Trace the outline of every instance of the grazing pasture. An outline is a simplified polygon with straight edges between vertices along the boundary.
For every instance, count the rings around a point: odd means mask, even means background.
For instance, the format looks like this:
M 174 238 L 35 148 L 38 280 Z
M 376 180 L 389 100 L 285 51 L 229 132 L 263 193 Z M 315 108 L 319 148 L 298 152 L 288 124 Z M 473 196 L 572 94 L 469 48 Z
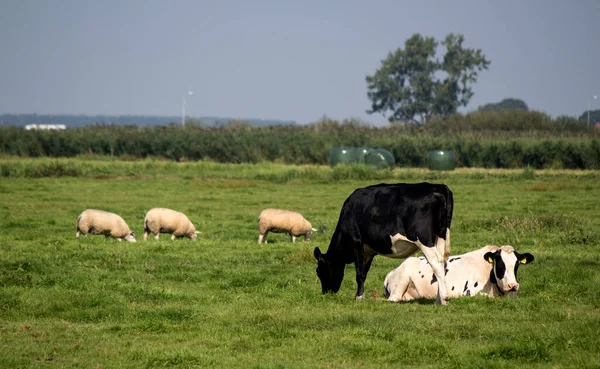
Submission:
M 0 368 L 192 368 L 196 367 L 261 368 L 472 368 L 557 367 L 598 368 L 600 358 L 600 172 L 462 169 L 451 172 L 432 172 L 420 169 L 373 170 L 364 166 L 331 168 L 273 164 L 229 165 L 206 162 L 177 163 L 147 160 L 137 162 L 74 159 L 62 160 L 0 158 Z M 486 244 L 509 245 L 535 256 L 535 263 L 519 270 L 519 298 L 492 299 L 480 296 L 450 300 L 449 306 L 436 306 L 430 301 L 391 303 L 384 300 L 383 283 L 386 274 L 403 261 L 376 256 L 365 284 L 365 301 L 354 301 L 356 286 L 353 264 L 346 267 L 346 276 L 338 295 L 322 295 L 313 252 L 315 245 L 326 251 L 344 199 L 356 188 L 382 182 L 423 182 L 445 183 L 453 190 L 455 204 L 452 225 L 452 254 L 461 254 Z M 292 244 L 286 234 L 270 234 L 268 244 L 256 244 L 258 213 L 267 206 L 298 210 L 318 229 L 307 243 L 303 238 Z M 185 212 L 199 231 L 198 240 L 142 239 L 144 214 L 152 207 L 166 207 Z M 139 238 L 136 244 L 95 236 L 75 238 L 76 217 L 86 208 L 104 209 L 121 215 Z

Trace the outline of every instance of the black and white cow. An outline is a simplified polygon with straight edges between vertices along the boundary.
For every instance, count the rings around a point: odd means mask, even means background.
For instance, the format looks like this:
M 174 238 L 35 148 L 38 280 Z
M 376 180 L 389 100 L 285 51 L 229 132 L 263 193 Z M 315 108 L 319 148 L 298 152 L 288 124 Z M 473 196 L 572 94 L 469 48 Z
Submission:
M 516 297 L 520 286 L 517 281 L 517 273 L 519 265 L 532 263 L 535 259 L 530 253 L 518 254 L 511 245 L 504 246 L 487 246 L 465 254 L 450 257 L 447 263 L 445 283 L 448 289 L 448 297 L 452 298 L 482 294 L 492 297 L 500 297 L 507 296 Z M 436 297 L 438 288 L 437 278 L 430 265 L 425 258 L 412 257 L 405 260 L 402 264 L 387 275 L 384 282 L 385 294 L 389 301 L 408 301 L 416 299 L 432 299 Z
M 417 184 L 382 184 L 356 189 L 344 202 L 335 231 L 330 242 L 329 248 L 324 255 L 318 247 L 314 249 L 314 256 L 318 261 L 317 274 L 320 279 L 323 293 L 338 291 L 343 280 L 345 265 L 355 263 L 357 290 L 356 299 L 364 298 L 364 283 L 374 257 L 378 254 L 394 258 L 407 258 L 420 250 L 431 264 L 434 272 L 440 282 L 438 297 L 438 303 L 447 304 L 444 269 L 444 263 L 450 253 L 450 230 L 453 208 L 453 196 L 451 190 L 444 184 L 419 183 Z

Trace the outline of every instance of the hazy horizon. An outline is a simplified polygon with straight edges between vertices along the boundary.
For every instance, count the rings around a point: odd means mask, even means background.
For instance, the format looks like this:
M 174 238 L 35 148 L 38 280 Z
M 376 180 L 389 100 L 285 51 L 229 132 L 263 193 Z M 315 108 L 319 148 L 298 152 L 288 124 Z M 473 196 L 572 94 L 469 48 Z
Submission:
M 599 48 L 595 44 L 599 32 L 595 22 L 600 12 L 600 1 L 590 0 L 573 2 L 533 0 L 525 2 L 433 1 L 412 2 L 387 0 L 322 2 L 313 0 L 295 3 L 260 0 L 256 1 L 129 0 L 96 2 L 72 0 L 5 0 L 0 5 L 0 46 L 4 51 L 0 63 L 0 114 L 31 114 L 180 116 L 184 97 L 189 89 L 194 93 L 186 98 L 186 116 L 191 117 L 219 117 L 295 121 L 300 124 L 316 121 L 325 116 L 339 120 L 355 118 L 379 125 L 387 121 L 379 114 L 367 115 L 370 106 L 365 77 L 374 73 L 388 53 L 399 47 L 414 33 L 435 37 L 438 41 L 451 32 L 465 35 L 465 47 L 480 48 L 491 62 L 489 70 L 481 72 L 473 88 L 475 95 L 463 112 L 507 98 L 520 98 L 533 110 L 542 111 L 554 117 L 560 115 L 580 116 L 587 108 L 600 109 L 600 101 L 591 97 L 600 94 Z

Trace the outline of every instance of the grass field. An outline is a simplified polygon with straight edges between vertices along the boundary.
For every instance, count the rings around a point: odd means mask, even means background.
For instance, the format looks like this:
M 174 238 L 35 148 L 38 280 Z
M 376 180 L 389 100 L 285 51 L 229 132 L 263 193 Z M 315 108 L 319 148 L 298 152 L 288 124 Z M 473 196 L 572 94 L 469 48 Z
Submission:
M 504 368 L 527 367 L 552 368 L 596 368 L 600 367 L 600 172 L 462 169 L 451 172 L 399 169 L 379 172 L 363 167 L 296 167 L 277 164 L 227 165 L 204 162 L 176 163 L 157 161 L 64 160 L 0 158 L 0 368 L 189 368 L 200 367 L 251 368 Z M 535 263 L 519 268 L 520 296 L 517 300 L 476 297 L 451 300 L 445 308 L 429 302 L 389 303 L 383 297 L 383 277 L 401 261 L 376 257 L 366 282 L 366 299 L 360 303 L 353 300 L 356 289 L 353 264 L 348 266 L 343 286 L 337 295 L 321 295 L 312 251 L 316 245 L 326 251 L 344 199 L 356 188 L 381 182 L 444 182 L 454 191 L 455 207 L 452 229 L 452 254 L 463 253 L 487 244 L 509 244 L 536 257 Z M 281 207 L 299 211 L 319 230 L 310 241 L 291 244 L 285 234 L 269 234 L 269 245 L 257 245 L 257 216 L 264 207 Z M 201 233 L 197 241 L 161 239 L 142 241 L 144 212 L 153 207 L 169 207 L 186 212 Z M 98 236 L 75 239 L 75 220 L 84 208 L 100 208 L 121 214 L 137 235 L 138 243 L 119 242 Z

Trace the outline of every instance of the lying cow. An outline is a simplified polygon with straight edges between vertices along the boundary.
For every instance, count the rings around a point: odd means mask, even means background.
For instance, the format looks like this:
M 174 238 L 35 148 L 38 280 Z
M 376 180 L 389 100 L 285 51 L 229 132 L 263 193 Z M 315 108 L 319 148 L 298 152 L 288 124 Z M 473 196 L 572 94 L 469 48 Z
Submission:
M 449 298 L 482 294 L 492 297 L 500 297 L 507 296 L 516 297 L 519 289 L 517 281 L 517 273 L 519 265 L 533 263 L 534 256 L 528 253 L 520 254 L 511 246 L 505 246 L 485 246 L 480 249 L 464 254 L 450 257 L 446 266 L 446 284 Z M 384 282 L 385 294 L 389 301 L 409 301 L 415 299 L 431 299 L 436 298 L 438 291 L 437 279 L 430 265 L 424 257 L 412 257 L 405 260 L 402 264 L 387 275 Z
M 344 277 L 345 264 L 355 263 L 357 287 L 356 299 L 364 299 L 364 283 L 374 257 L 379 254 L 394 258 L 406 258 L 421 250 L 433 267 L 433 271 L 440 282 L 437 299 L 438 304 L 447 304 L 446 288 L 444 284 L 444 262 L 450 254 L 450 228 L 453 209 L 453 194 L 446 185 L 425 183 L 409 184 L 381 184 L 357 189 L 347 198 L 342 207 L 337 225 L 326 253 L 322 253 L 318 247 L 314 249 L 314 257 L 318 260 L 317 274 L 321 282 L 322 293 L 338 292 Z

